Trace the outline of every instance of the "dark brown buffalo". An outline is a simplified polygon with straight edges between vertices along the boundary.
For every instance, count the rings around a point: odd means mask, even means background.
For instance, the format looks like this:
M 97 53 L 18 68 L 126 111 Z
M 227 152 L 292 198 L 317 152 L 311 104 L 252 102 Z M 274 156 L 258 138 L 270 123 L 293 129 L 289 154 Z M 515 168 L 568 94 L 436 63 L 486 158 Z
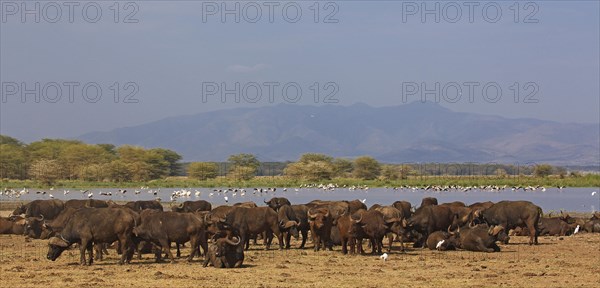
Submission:
M 308 218 L 310 226 L 311 234 L 313 238 L 314 248 L 315 252 L 320 250 L 321 246 L 326 247 L 330 250 L 332 250 L 331 246 L 329 246 L 329 242 L 332 228 L 333 224 L 333 218 L 328 208 L 322 207 L 317 208 L 310 208 L 307 213 Z
M 78 208 L 64 208 L 61 212 L 55 219 L 51 220 L 47 220 L 42 217 L 30 217 L 26 218 L 26 229 L 25 234 L 30 237 L 36 239 L 48 239 L 61 231 L 65 226 L 68 220 Z
M 365 237 L 370 240 L 372 247 L 371 254 L 382 253 L 383 243 L 382 244 L 383 238 L 388 230 L 388 226 L 382 213 L 376 210 L 367 211 L 365 210 L 360 210 L 353 215 L 354 224 L 353 223 L 356 234 L 356 242 L 358 246 L 358 253 L 364 254 L 362 246 L 362 241 Z M 357 220 L 356 217 L 360 217 Z M 400 221 L 396 219 L 394 221 Z
M 283 234 L 283 238 L 285 243 L 285 248 L 289 250 L 291 243 L 291 238 L 293 235 L 296 240 L 299 236 L 298 228 L 300 221 L 297 217 L 291 205 L 282 205 L 277 211 L 278 217 L 278 221 L 280 230 Z
M 212 211 L 212 204 L 204 200 L 199 200 L 197 201 L 186 201 L 177 205 L 172 206 L 171 209 L 174 212 L 181 212 L 179 213 L 186 212 L 209 211 Z
M 538 228 L 539 220 L 543 214 L 542 209 L 539 207 L 528 201 L 500 201 L 489 208 L 484 210 L 478 210 L 474 211 L 473 215 L 475 219 L 480 219 L 492 226 L 501 225 L 504 229 L 509 230 L 518 227 L 522 227 L 526 226 L 529 231 L 530 239 L 529 244 L 538 244 Z
M 128 202 L 123 206 L 125 206 L 139 213 L 140 211 L 148 209 L 163 211 L 164 211 L 162 204 L 159 201 L 155 200 L 148 200 L 146 201 L 140 200 L 138 201 L 132 201 Z
M 580 228 L 583 228 L 586 232 L 593 233 L 600 233 L 600 219 L 593 219 L 588 221 Z
M 221 219 L 225 219 L 227 215 L 233 208 L 239 206 L 233 206 L 223 205 L 217 207 L 213 209 L 206 215 L 205 220 L 207 227 L 207 231 L 209 235 L 216 235 L 220 230 L 218 224 Z
M 246 249 L 249 249 L 249 243 L 250 235 L 256 235 L 266 231 L 266 242 L 265 249 L 269 250 L 274 234 L 278 237 L 280 249 L 283 249 L 283 239 L 279 224 L 277 212 L 268 207 L 245 208 L 243 207 L 234 207 L 226 216 L 224 219 L 220 219 L 220 223 L 223 228 L 232 231 L 235 235 L 240 235 L 242 242 L 246 244 Z
M 337 227 L 339 237 L 339 241 L 342 248 L 342 253 L 347 255 L 348 251 L 348 245 L 350 245 L 350 253 L 355 255 L 356 249 L 356 233 L 354 224 L 355 220 L 349 215 L 343 215 L 338 218 Z
M 402 214 L 403 218 L 409 218 L 412 216 L 411 203 L 407 201 L 396 201 L 391 205 L 394 207 L 399 210 Z
M 232 206 L 236 206 L 250 208 L 258 207 L 256 203 L 251 201 L 247 201 L 249 202 L 244 202 L 236 203 Z
M 335 225 L 335 220 L 342 215 L 349 213 L 349 203 L 345 201 L 330 201 L 314 200 L 306 204 L 309 209 L 314 208 L 324 208 L 328 210 L 333 220 L 333 225 Z
M 301 245 L 298 248 L 303 249 L 308 238 L 308 232 L 310 229 L 310 224 L 309 222 L 307 213 L 309 209 L 306 205 L 291 205 L 292 208 L 296 217 L 299 222 L 298 227 L 297 225 L 297 230 L 301 233 L 302 237 Z
M 85 200 L 77 199 L 73 199 L 66 201 L 64 204 L 64 208 L 74 208 L 76 209 L 85 207 L 98 208 L 105 208 L 110 206 L 107 202 L 108 201 L 93 199 L 83 199 Z
M 207 267 L 208 263 L 211 263 L 214 268 L 240 268 L 244 260 L 244 256 L 240 237 L 226 237 L 213 238 L 213 242 L 208 245 L 208 250 L 202 267 Z
M 559 218 L 550 218 L 540 217 L 540 222 L 538 226 L 540 236 L 565 236 L 573 232 L 568 223 Z
M 207 242 L 204 221 L 202 217 L 193 213 L 163 212 L 149 209 L 145 210 L 140 213 L 141 223 L 133 229 L 134 235 L 139 238 L 150 242 L 162 248 L 162 251 L 167 254 L 172 263 L 176 262 L 170 250 L 170 246 L 172 242 L 181 244 L 189 241 L 191 245 L 191 252 L 187 259 L 191 262 L 198 252 L 200 245 L 206 253 L 207 249 Z M 161 261 L 160 253 L 156 253 L 157 261 Z
M 130 211 L 120 208 L 80 208 L 70 217 L 62 231 L 55 237 L 51 237 L 49 241 L 49 250 L 47 256 L 49 260 L 55 261 L 61 254 L 65 250 L 74 243 L 79 243 L 80 251 L 80 265 L 91 265 L 93 261 L 93 255 L 92 248 L 94 243 L 111 243 L 118 240 L 121 245 L 121 250 L 127 252 L 122 254 L 119 264 L 131 261 L 134 245 L 132 238 L 132 232 L 135 226 L 139 221 L 138 216 Z M 89 254 L 89 262 L 86 262 L 85 253 L 86 249 Z
M 395 233 L 401 244 L 401 251 L 405 251 L 404 242 L 402 237 L 405 233 L 405 229 L 402 225 L 402 220 L 407 218 L 403 216 L 401 211 L 392 206 L 383 206 L 372 209 L 382 213 L 385 222 L 387 227 L 386 235 L 389 241 L 388 251 L 390 253 L 394 238 L 393 235 Z
M 484 210 L 490 208 L 494 203 L 490 201 L 486 201 L 488 202 L 476 202 L 468 206 L 470 208 L 473 210 Z
M 426 244 L 427 242 L 427 247 L 431 250 L 445 251 L 448 250 L 455 250 L 456 248 L 458 239 L 456 233 L 451 233 L 444 231 L 437 231 L 432 233 L 431 233 L 427 239 Z
M 8 234 L 23 235 L 25 232 L 26 222 L 24 218 L 19 216 L 13 216 L 11 217 L 0 217 L 0 234 Z
M 462 227 L 458 230 L 459 238 L 459 247 L 465 250 L 471 251 L 490 252 L 500 252 L 500 247 L 495 243 L 500 240 L 499 238 L 500 233 L 506 229 L 502 225 L 493 226 L 489 226 L 486 224 L 480 224 L 473 227 L 466 226 Z
M 282 206 L 285 205 L 291 205 L 291 203 L 287 198 L 281 197 L 273 197 L 268 201 L 264 201 L 264 203 L 268 205 L 271 208 L 276 211 Z
M 445 206 L 431 205 L 421 206 L 408 220 L 403 220 L 403 226 L 409 230 L 415 230 L 420 236 L 414 243 L 413 247 L 423 247 L 426 240 L 430 234 L 436 231 L 446 231 L 452 224 L 454 219 L 454 215 L 449 207 Z
M 348 204 L 348 212 L 351 216 L 352 215 L 361 209 L 367 210 L 367 206 L 361 201 L 357 199 L 356 200 L 348 201 L 342 201 L 345 202 Z
M 426 197 L 424 198 L 423 198 L 421 203 L 420 208 L 432 205 L 438 205 L 438 201 L 437 198 L 433 197 Z
M 466 207 L 463 202 L 455 201 L 456 202 L 446 203 L 441 204 L 438 206 L 444 206 L 450 208 L 453 215 L 452 225 L 451 229 L 455 229 L 459 227 L 463 226 L 471 222 L 473 216 L 472 215 L 473 211 L 471 207 Z
M 35 200 L 28 203 L 20 206 L 13 211 L 12 215 L 18 216 L 17 215 L 25 214 L 25 218 L 30 217 L 39 217 L 43 216 L 47 220 L 53 219 L 60 214 L 60 212 L 64 209 L 64 205 L 63 201 L 55 199 L 49 200 Z

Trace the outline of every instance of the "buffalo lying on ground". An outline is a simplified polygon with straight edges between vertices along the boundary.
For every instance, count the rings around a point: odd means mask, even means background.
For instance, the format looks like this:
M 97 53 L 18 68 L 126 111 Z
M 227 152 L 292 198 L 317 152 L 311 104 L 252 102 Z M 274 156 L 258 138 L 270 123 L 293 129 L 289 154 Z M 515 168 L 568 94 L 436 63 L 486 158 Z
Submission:
M 446 250 L 455 250 L 457 245 L 458 239 L 457 235 L 455 233 L 442 231 L 437 231 L 430 234 L 426 241 L 427 247 L 431 250 L 445 251 Z
M 500 240 L 500 233 L 504 231 L 504 227 L 500 225 L 496 226 L 489 226 L 486 224 L 480 224 L 472 227 L 466 226 L 458 229 L 459 239 L 459 247 L 465 250 L 471 251 L 492 252 L 500 252 L 500 247 L 495 243 Z
M 80 265 L 91 265 L 93 261 L 93 254 L 92 249 L 93 243 L 111 243 L 118 240 L 121 245 L 121 250 L 124 251 L 119 262 L 121 264 L 130 262 L 133 251 L 134 245 L 132 237 L 132 232 L 137 223 L 139 223 L 139 216 L 128 209 L 118 208 L 80 208 L 70 217 L 62 231 L 54 237 L 50 237 L 49 244 L 48 259 L 53 261 L 57 259 L 61 254 L 65 250 L 74 243 L 79 243 L 80 253 Z M 89 256 L 89 262 L 86 260 L 85 253 L 87 249 Z
M 4 217 L 0 217 L 0 234 L 8 234 L 23 235 L 25 232 L 26 222 L 24 218 L 19 216 L 13 216 L 11 217 L 6 218 Z
M 244 257 L 241 240 L 239 237 L 230 237 L 225 236 L 223 237 L 213 238 L 213 241 L 209 245 L 203 265 L 205 268 L 209 263 L 216 268 L 240 268 L 243 263 Z

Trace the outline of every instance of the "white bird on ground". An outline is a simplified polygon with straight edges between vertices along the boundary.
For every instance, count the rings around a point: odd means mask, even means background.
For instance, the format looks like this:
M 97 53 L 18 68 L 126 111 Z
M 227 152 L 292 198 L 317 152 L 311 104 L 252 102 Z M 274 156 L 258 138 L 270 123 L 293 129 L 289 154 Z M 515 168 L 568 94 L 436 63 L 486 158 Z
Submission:
M 443 240 L 439 241 L 436 245 L 436 249 L 439 249 L 445 241 L 446 240 Z
M 574 235 L 578 233 L 580 228 L 580 225 L 577 225 L 572 235 Z
M 387 261 L 388 257 L 388 255 L 389 254 L 385 253 L 381 255 L 380 258 L 381 259 L 384 261 Z

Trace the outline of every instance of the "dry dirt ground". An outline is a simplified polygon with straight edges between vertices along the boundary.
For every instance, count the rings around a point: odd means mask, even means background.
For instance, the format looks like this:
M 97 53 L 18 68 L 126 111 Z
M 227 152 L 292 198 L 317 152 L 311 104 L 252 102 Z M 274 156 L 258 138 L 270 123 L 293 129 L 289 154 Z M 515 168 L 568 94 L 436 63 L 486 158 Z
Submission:
M 14 235 L 0 235 L 0 287 L 322 287 L 549 287 L 600 287 L 600 234 L 579 234 L 573 237 L 540 237 L 540 245 L 528 246 L 526 237 L 512 237 L 510 245 L 501 245 L 502 251 L 498 253 L 487 253 L 460 251 L 450 251 L 442 252 L 409 248 L 405 254 L 394 250 L 385 263 L 377 256 L 342 255 L 338 246 L 332 251 L 313 252 L 311 242 L 307 243 L 308 249 L 273 250 L 265 251 L 262 245 L 253 245 L 245 254 L 244 268 L 238 269 L 216 269 L 211 267 L 203 268 L 201 257 L 189 263 L 182 258 L 176 264 L 164 263 L 154 263 L 152 254 L 145 254 L 142 260 L 134 259 L 130 265 L 117 265 L 117 255 L 112 249 L 105 260 L 86 267 L 79 265 L 79 249 L 66 250 L 55 263 L 46 259 L 47 240 L 34 240 L 26 242 L 24 236 Z M 184 248 L 181 256 L 187 256 L 190 249 Z

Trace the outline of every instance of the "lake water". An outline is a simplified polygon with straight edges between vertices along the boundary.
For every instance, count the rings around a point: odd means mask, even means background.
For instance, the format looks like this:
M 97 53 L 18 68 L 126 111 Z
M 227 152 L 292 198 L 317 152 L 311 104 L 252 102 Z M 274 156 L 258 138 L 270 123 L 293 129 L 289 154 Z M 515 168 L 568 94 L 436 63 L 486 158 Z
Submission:
M 438 192 L 415 189 L 372 188 L 367 190 L 350 190 L 346 188 L 336 188 L 332 190 L 326 190 L 315 188 L 288 188 L 286 192 L 281 188 L 277 188 L 275 192 L 254 192 L 254 188 L 247 188 L 244 196 L 238 191 L 235 196 L 233 192 L 223 193 L 214 188 L 184 188 L 192 195 L 173 199 L 177 202 L 189 200 L 207 200 L 215 206 L 240 202 L 253 201 L 260 206 L 264 205 L 263 200 L 273 197 L 286 197 L 294 204 L 303 204 L 315 199 L 328 200 L 343 200 L 366 199 L 365 203 L 369 206 L 376 204 L 389 205 L 395 201 L 402 200 L 411 202 L 413 206 L 418 206 L 424 197 L 436 197 L 440 203 L 456 201 L 461 201 L 470 204 L 474 202 L 490 201 L 495 202 L 503 200 L 525 200 L 530 201 L 541 207 L 546 212 L 553 210 L 561 210 L 585 212 L 596 211 L 600 206 L 600 188 L 567 188 L 562 189 L 554 188 L 547 188 L 545 192 L 539 190 L 533 191 L 513 191 L 509 188 L 495 192 L 485 190 L 455 191 Z M 89 192 L 93 194 L 93 199 L 121 201 L 144 200 L 151 200 L 159 197 L 167 210 L 171 200 L 171 195 L 176 191 L 182 191 L 182 188 L 141 189 L 125 188 L 128 192 L 122 193 L 116 189 L 99 188 L 101 189 L 91 189 L 84 193 L 77 189 L 65 189 L 45 190 L 29 189 L 29 194 L 24 194 L 19 198 L 0 195 L 0 201 L 28 201 L 38 199 L 50 199 L 49 194 L 53 195 L 55 199 L 67 200 L 72 199 L 88 199 Z M 46 191 L 46 194 L 36 194 L 37 191 Z M 111 192 L 111 196 L 99 194 Z M 64 195 L 64 190 L 69 190 L 68 194 Z M 596 195 L 591 195 L 593 191 L 597 191 Z M 138 195 L 134 192 L 138 190 Z M 199 196 L 194 195 L 199 192 Z

